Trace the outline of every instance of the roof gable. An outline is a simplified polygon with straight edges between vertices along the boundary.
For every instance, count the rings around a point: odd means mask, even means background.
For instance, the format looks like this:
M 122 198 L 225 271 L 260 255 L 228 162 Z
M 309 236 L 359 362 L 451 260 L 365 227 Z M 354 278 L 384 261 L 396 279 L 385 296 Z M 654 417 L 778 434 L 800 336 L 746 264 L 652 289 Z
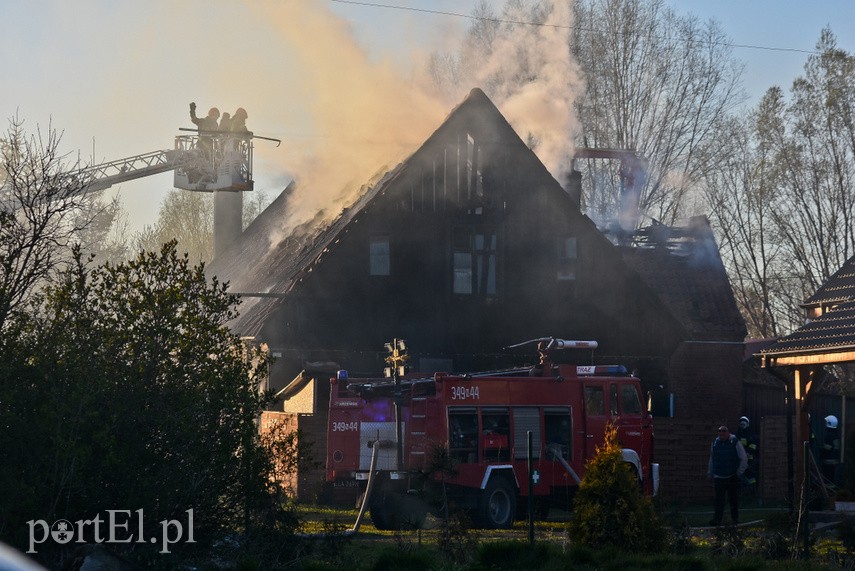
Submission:
M 340 212 L 332 222 L 324 222 L 330 217 L 322 210 L 314 218 L 299 225 L 285 236 L 280 236 L 288 219 L 289 198 L 299 189 L 293 182 L 254 220 L 233 245 L 209 265 L 207 273 L 229 283 L 229 291 L 242 295 L 241 314 L 231 325 L 241 335 L 256 335 L 281 298 L 290 291 L 321 257 L 327 249 L 356 217 L 366 209 L 412 166 L 420 164 L 435 141 L 444 139 L 462 131 L 473 133 L 480 140 L 514 153 L 518 163 L 569 201 L 569 197 L 482 90 L 475 88 L 448 116 L 432 135 L 409 157 L 400 164 L 362 187 L 356 200 Z

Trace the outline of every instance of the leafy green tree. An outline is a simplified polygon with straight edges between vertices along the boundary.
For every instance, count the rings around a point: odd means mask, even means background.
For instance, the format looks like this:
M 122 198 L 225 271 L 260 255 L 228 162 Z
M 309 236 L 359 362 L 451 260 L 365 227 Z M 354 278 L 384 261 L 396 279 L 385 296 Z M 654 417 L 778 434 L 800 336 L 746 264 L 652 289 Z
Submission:
M 176 239 L 179 252 L 186 253 L 192 261 L 208 263 L 212 260 L 214 253 L 214 197 L 211 193 L 195 192 L 174 189 L 168 193 L 160 207 L 157 222 L 152 226 L 147 226 L 135 235 L 135 243 L 138 250 L 157 251 L 164 243 Z M 267 194 L 261 191 L 249 193 L 243 199 L 242 225 L 245 229 L 266 207 L 270 201 Z
M 202 265 L 191 266 L 187 256 L 178 256 L 172 241 L 156 253 L 141 253 L 132 261 L 88 268 L 79 255 L 57 283 L 40 294 L 27 318 L 18 321 L 15 339 L 6 338 L 0 363 L 0 423 L 0 447 L 5 454 L 0 483 L 8 493 L 0 517 L 0 536 L 21 546 L 27 520 L 89 519 L 108 510 L 142 510 L 149 526 L 166 519 L 187 520 L 187 509 L 193 509 L 196 540 L 200 542 L 221 528 L 238 529 L 249 524 L 251 513 L 269 498 L 268 459 L 260 443 L 256 423 L 267 397 L 257 389 L 266 358 L 262 351 L 246 346 L 224 325 L 236 315 L 237 300 L 217 280 L 207 282 Z
M 162 244 L 176 239 L 178 250 L 185 253 L 195 262 L 209 262 L 213 257 L 214 200 L 212 193 L 192 192 L 174 189 L 167 194 L 160 207 L 158 218 L 153 226 L 149 226 L 136 235 L 136 245 L 139 250 L 157 251 Z
M 610 425 L 606 430 L 605 441 L 587 465 L 585 474 L 574 500 L 573 515 L 569 525 L 572 538 L 583 545 L 593 548 L 614 547 L 631 552 L 659 552 L 664 546 L 665 534 L 651 499 L 643 495 L 631 466 L 623 461 L 620 447 L 617 440 L 617 429 Z

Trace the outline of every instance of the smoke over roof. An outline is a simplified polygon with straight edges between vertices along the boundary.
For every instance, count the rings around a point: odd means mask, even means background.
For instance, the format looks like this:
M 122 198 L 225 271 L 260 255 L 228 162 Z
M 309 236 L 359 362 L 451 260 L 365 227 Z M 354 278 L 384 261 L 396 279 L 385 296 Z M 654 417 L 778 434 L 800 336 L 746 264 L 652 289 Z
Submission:
M 322 3 L 302 0 L 264 5 L 265 19 L 278 31 L 294 55 L 296 68 L 291 96 L 301 96 L 308 102 L 309 118 L 319 136 L 310 139 L 286 138 L 279 156 L 300 184 L 290 199 L 288 220 L 282 222 L 282 235 L 270 237 L 273 244 L 323 209 L 333 217 L 355 199 L 359 188 L 367 181 L 410 155 L 472 87 L 481 85 L 521 136 L 535 142 L 535 152 L 557 179 L 569 168 L 576 122 L 573 113 L 573 88 L 581 83 L 569 50 L 570 6 L 565 2 L 554 3 L 547 17 L 552 26 L 503 26 L 493 42 L 491 53 L 459 85 L 438 87 L 419 66 L 408 78 L 386 62 L 373 62 L 357 43 L 347 26 Z

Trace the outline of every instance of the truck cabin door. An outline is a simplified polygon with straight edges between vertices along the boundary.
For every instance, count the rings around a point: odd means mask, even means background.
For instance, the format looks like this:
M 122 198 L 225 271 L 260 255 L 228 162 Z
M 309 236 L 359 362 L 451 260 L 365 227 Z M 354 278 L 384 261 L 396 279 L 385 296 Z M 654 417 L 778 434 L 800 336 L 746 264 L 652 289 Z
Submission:
M 603 442 L 606 423 L 608 419 L 606 415 L 606 397 L 603 384 L 587 383 L 583 386 L 583 391 L 585 414 L 584 425 L 583 425 L 585 440 L 585 459 L 591 458 L 595 455 L 597 447 Z
M 642 447 L 642 403 L 638 388 L 635 384 L 627 382 L 610 383 L 610 402 L 612 421 L 618 431 L 618 439 L 622 447 L 629 448 L 641 453 Z

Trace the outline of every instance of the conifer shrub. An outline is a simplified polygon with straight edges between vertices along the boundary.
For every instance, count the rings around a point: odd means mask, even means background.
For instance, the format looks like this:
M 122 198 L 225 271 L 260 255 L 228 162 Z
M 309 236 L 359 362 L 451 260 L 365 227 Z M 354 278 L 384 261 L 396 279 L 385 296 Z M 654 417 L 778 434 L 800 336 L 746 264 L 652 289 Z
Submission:
M 633 553 L 656 553 L 662 550 L 666 541 L 666 533 L 651 500 L 643 494 L 631 465 L 623 461 L 616 428 L 608 424 L 603 443 L 586 466 L 586 472 L 574 500 L 573 513 L 569 526 L 571 538 L 580 544 L 596 549 L 611 547 Z

